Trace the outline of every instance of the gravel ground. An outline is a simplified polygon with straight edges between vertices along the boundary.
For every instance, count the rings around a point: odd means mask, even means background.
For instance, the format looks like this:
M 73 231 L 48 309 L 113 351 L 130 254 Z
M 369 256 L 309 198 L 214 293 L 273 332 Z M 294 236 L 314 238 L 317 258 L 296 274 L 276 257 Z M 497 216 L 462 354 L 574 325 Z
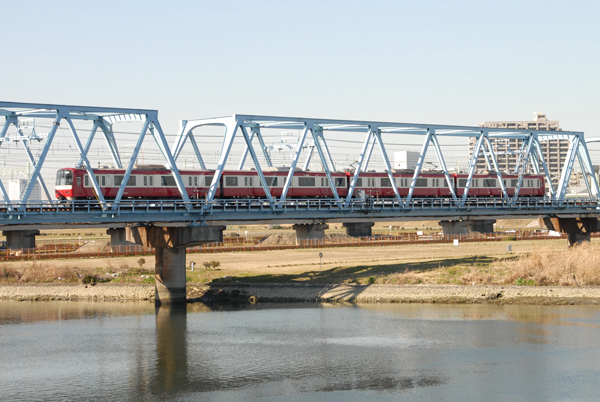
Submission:
M 448 303 L 538 304 L 598 304 L 600 300 L 600 287 L 555 287 L 497 286 L 414 285 L 375 285 L 321 284 L 251 284 L 235 283 L 237 284 L 189 285 L 187 291 L 189 302 L 223 303 L 290 302 L 348 302 L 363 303 L 386 302 Z M 53 284 L 22 284 L 20 285 L 0 285 L 0 299 L 29 300 L 154 300 L 154 285 L 140 284 L 98 284 L 94 286 Z

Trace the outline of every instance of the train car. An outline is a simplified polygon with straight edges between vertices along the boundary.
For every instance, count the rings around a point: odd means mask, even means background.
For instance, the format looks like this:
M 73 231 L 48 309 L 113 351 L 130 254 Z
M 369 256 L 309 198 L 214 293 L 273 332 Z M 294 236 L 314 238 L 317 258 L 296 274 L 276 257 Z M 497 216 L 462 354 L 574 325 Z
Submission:
M 502 192 L 498 177 L 494 174 L 474 174 L 472 180 L 469 190 L 468 196 L 473 197 L 502 197 Z M 540 175 L 524 175 L 519 194 L 519 196 L 526 197 L 543 197 L 545 194 L 545 183 L 544 176 Z M 503 180 L 508 196 L 513 196 L 518 183 L 519 175 L 503 175 Z M 456 189 L 457 196 L 463 196 L 468 176 L 467 174 L 458 174 L 456 177 Z
M 265 193 L 256 171 L 253 170 L 249 171 L 224 171 L 222 176 L 220 198 L 265 198 Z M 291 184 L 288 190 L 286 198 L 331 198 L 333 195 L 327 178 L 325 172 L 314 172 L 297 170 L 294 173 Z M 263 172 L 272 196 L 277 197 L 281 196 L 290 169 L 279 169 L 277 170 L 268 170 Z M 346 173 L 331 173 L 332 178 L 335 182 L 336 189 L 340 197 L 346 196 L 348 190 Z
M 383 172 L 360 172 L 353 195 L 358 198 L 363 196 L 389 198 L 395 196 L 391 182 L 388 174 Z M 436 197 L 449 197 L 451 193 L 446 181 L 445 175 L 440 173 L 421 173 L 416 180 L 413 198 Z M 413 177 L 412 173 L 405 172 L 401 173 L 395 172 L 393 175 L 397 189 L 401 197 L 407 197 Z M 454 175 L 450 174 L 451 180 L 454 186 Z M 353 173 L 349 172 L 348 175 L 351 181 Z
M 180 193 L 170 171 L 161 166 L 143 166 L 137 169 L 132 170 L 127 185 L 123 194 L 123 198 L 150 198 L 155 199 L 180 197 Z M 55 188 L 55 196 L 59 199 L 97 199 L 92 183 L 85 169 L 75 168 L 65 168 L 57 172 Z M 94 169 L 94 174 L 104 198 L 115 198 L 117 194 L 125 173 L 125 169 Z M 202 172 L 192 171 L 179 171 L 189 196 L 193 198 L 203 197 L 207 189 L 200 186 L 203 181 Z

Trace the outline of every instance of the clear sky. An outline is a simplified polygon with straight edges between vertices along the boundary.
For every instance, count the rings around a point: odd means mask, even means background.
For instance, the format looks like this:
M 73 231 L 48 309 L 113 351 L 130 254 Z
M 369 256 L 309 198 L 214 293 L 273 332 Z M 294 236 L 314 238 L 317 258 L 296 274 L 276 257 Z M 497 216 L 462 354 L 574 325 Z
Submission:
M 2 31 L 3 54 L 1 100 L 159 109 L 160 120 L 167 131 L 175 131 L 179 120 L 244 113 L 472 125 L 488 120 L 529 120 L 537 110 L 559 120 L 564 129 L 585 131 L 587 135 L 600 135 L 598 120 L 600 56 L 600 2 L 596 1 L 279 1 L 2 1 Z
M 14 101 L 156 109 L 171 144 L 180 119 L 193 119 L 236 114 L 251 114 L 467 125 L 493 120 L 531 120 L 535 111 L 544 112 L 565 130 L 584 131 L 587 136 L 600 136 L 598 109 L 600 102 L 600 1 L 323 1 L 153 1 L 0 1 L 2 16 L 0 35 L 4 57 L 1 66 L 0 100 Z M 50 185 L 57 169 L 75 165 L 79 155 L 67 129 L 61 128 L 43 171 Z M 336 162 L 346 167 L 357 159 L 362 135 L 330 142 Z M 450 168 L 468 163 L 468 150 L 464 139 L 444 151 Z M 209 168 L 218 161 L 220 138 L 216 136 L 204 139 L 203 152 Z M 0 166 L 26 166 L 26 159 L 6 144 Z M 120 127 L 121 151 L 130 152 L 137 137 L 136 130 Z M 390 156 L 398 149 L 418 151 L 422 139 L 401 139 L 388 149 Z M 93 165 L 112 161 L 102 142 L 95 150 Z M 146 148 L 141 154 L 142 163 L 163 162 L 157 150 Z M 190 148 L 182 156 L 184 168 L 197 168 Z M 600 144 L 589 147 L 593 162 L 600 165 Z M 272 145 L 280 141 L 277 133 L 265 140 Z M 290 158 L 279 152 L 282 165 Z M 40 126 L 41 133 L 50 127 Z

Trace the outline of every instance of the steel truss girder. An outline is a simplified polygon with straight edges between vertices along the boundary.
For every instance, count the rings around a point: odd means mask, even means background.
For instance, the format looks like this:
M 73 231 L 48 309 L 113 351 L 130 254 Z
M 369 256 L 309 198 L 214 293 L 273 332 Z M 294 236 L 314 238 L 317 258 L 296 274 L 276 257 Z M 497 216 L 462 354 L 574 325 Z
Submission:
M 315 145 L 323 143 L 321 151 L 326 153 L 326 161 L 322 161 L 325 170 L 336 171 L 325 141 L 324 132 L 350 132 L 363 133 L 367 135 L 359 160 L 358 171 L 365 171 L 368 167 L 373 148 L 383 134 L 399 134 L 422 135 L 426 137 L 406 201 L 407 203 L 412 198 L 417 178 L 423 166 L 424 158 L 430 142 L 434 144 L 439 163 L 448 181 L 449 176 L 437 138 L 441 136 L 448 137 L 476 137 L 481 140 L 476 148 L 476 158 L 470 161 L 467 183 L 460 203 L 465 204 L 476 167 L 476 159 L 482 151 L 488 169 L 495 171 L 500 184 L 503 198 L 509 198 L 490 139 L 503 138 L 511 138 L 524 139 L 515 173 L 520 173 L 520 178 L 513 200 L 519 196 L 523 175 L 526 171 L 527 166 L 530 162 L 537 173 L 543 172 L 549 185 L 549 193 L 551 197 L 559 197 L 552 186 L 548 168 L 541 151 L 540 141 L 560 139 L 569 139 L 575 136 L 584 136 L 579 132 L 550 132 L 542 130 L 491 128 L 482 129 L 478 127 L 359 121 L 247 115 L 233 115 L 254 131 L 263 128 L 296 129 L 303 130 L 303 136 L 298 143 L 301 150 L 307 135 L 306 127 L 310 126 Z M 225 125 L 228 117 L 186 121 L 187 128 L 181 131 L 175 146 L 175 156 L 179 153 L 187 135 L 195 127 L 207 125 Z M 355 171 L 355 177 L 351 179 L 350 196 L 347 195 L 345 205 L 350 200 L 354 190 L 353 184 L 358 177 Z M 590 158 L 587 149 L 582 149 L 582 162 Z M 388 171 L 389 160 L 386 155 L 383 159 Z M 297 167 L 298 149 L 292 166 Z M 377 132 L 370 132 L 372 127 L 377 127 Z M 456 189 L 453 189 L 453 200 L 456 196 Z M 309 154 L 305 164 L 309 162 L 311 154 Z M 288 178 L 293 177 L 294 173 L 290 172 Z
M 144 122 L 144 129 L 138 140 L 138 146 L 134 151 L 116 198 L 113 203 L 112 210 L 116 210 L 124 192 L 125 185 L 129 177 L 146 130 L 150 129 L 165 160 L 175 179 L 183 201 L 187 208 L 191 207 L 188 195 L 161 128 L 157 116 L 157 111 L 152 110 L 96 107 L 8 102 L 0 102 L 0 115 L 6 116 L 6 121 L 1 133 L 0 140 L 6 135 L 9 124 L 21 117 L 53 118 L 53 123 L 37 161 L 33 160 L 34 170 L 20 200 L 21 205 L 26 204 L 32 192 L 34 183 L 42 179 L 40 173 L 57 130 L 63 120 L 66 120 L 80 154 L 79 165 L 85 166 L 97 196 L 103 208 L 107 208 L 106 202 L 95 179 L 87 154 L 98 128 L 102 130 L 115 164 L 122 168 L 121 160 L 112 128 L 112 123 L 127 121 L 139 121 Z M 73 120 L 85 120 L 94 122 L 93 126 L 85 146 L 82 145 L 74 125 Z M 0 189 L 7 200 L 6 191 L 0 181 Z

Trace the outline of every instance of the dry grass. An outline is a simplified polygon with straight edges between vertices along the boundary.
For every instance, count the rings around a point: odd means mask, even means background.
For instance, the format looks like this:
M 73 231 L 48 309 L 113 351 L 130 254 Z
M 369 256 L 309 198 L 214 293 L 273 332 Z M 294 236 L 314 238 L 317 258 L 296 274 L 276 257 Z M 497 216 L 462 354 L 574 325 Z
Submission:
M 0 283 L 97 283 L 110 281 L 120 283 L 134 283 L 138 282 L 147 283 L 153 282 L 153 271 L 136 267 L 131 269 L 127 264 L 121 263 L 116 273 L 109 262 L 109 269 L 97 269 L 46 263 L 33 260 L 35 261 L 24 263 L 19 266 L 5 264 L 0 266 Z
M 595 286 L 600 285 L 600 256 L 597 249 L 589 244 L 584 244 L 573 248 L 558 250 L 551 247 L 539 248 L 530 253 L 512 261 L 497 261 L 494 265 L 505 267 L 509 273 L 506 277 L 504 283 L 515 284 L 574 286 Z

